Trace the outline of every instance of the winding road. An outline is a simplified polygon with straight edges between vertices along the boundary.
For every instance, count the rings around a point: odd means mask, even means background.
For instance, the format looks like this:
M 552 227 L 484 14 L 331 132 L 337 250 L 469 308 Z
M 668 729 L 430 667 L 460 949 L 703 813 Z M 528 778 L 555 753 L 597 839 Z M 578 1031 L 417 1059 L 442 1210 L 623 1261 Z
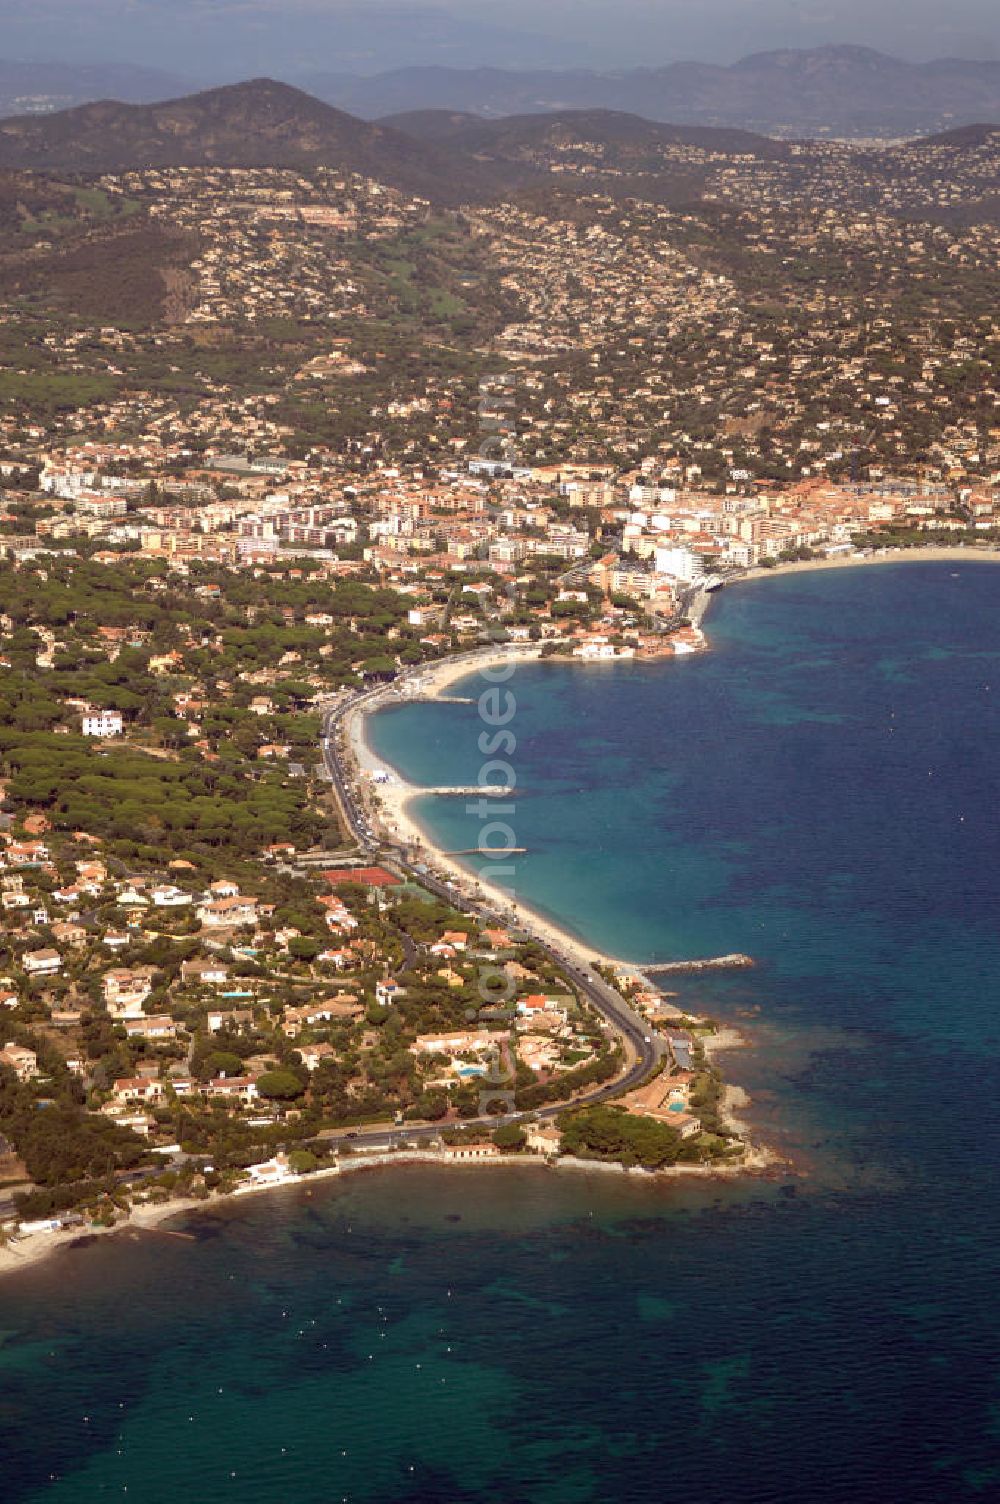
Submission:
M 573 1106 L 590 1105 L 619 1096 L 640 1084 L 668 1053 L 667 1043 L 625 1001 L 620 994 L 592 970 L 556 946 L 533 927 L 530 916 L 521 916 L 517 923 L 548 956 L 570 978 L 624 1045 L 628 1066 L 620 1077 L 573 1101 Z M 355 693 L 328 707 L 324 715 L 322 757 L 350 833 L 365 856 L 377 857 L 381 850 L 414 880 L 459 911 L 481 918 L 493 917 L 489 907 L 470 900 L 456 886 L 415 868 L 398 847 L 383 842 L 358 800 L 351 778 L 344 770 L 337 742 L 348 716 L 375 704 L 384 692 L 384 686 Z M 412 1145 L 440 1136 L 439 1125 L 394 1126 L 353 1132 L 329 1131 L 322 1136 L 336 1142 L 349 1140 L 355 1149 Z M 527 1114 L 515 1114 L 502 1117 L 466 1120 L 466 1126 L 497 1127 Z M 569 1104 L 561 1103 L 535 1110 L 530 1116 L 543 1120 L 556 1117 Z M 399 685 L 419 670 L 393 681 Z

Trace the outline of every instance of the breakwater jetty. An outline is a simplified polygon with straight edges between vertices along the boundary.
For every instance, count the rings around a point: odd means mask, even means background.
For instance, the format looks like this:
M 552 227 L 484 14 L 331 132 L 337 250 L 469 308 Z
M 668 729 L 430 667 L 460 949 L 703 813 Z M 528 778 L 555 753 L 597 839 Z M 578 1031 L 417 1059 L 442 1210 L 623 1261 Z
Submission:
M 408 704 L 419 703 L 456 704 L 471 705 L 477 703 L 472 697 L 451 695 L 442 693 L 438 694 L 425 691 L 403 691 L 396 697 L 402 702 Z
M 712 970 L 732 970 L 752 968 L 756 963 L 751 956 L 740 953 L 733 953 L 718 957 L 664 963 L 655 963 L 642 966 L 642 972 L 654 975 L 695 973 Z
M 503 857 L 514 855 L 527 854 L 528 848 L 515 846 L 507 847 L 499 847 L 479 846 L 460 850 L 441 853 L 446 856 L 455 857 L 482 855 L 493 857 Z
M 419 796 L 430 795 L 441 797 L 480 797 L 496 799 L 510 797 L 513 791 L 511 786 L 507 785 L 488 784 L 484 785 L 430 787 L 414 787 L 412 792 Z

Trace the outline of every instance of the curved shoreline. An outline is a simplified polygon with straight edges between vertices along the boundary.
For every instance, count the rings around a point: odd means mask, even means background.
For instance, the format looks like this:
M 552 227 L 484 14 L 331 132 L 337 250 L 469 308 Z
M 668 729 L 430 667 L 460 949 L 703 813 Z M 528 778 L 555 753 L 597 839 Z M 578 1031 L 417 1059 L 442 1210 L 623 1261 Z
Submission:
M 442 851 L 432 835 L 412 814 L 412 802 L 434 792 L 410 783 L 395 766 L 376 756 L 367 737 L 367 718 L 388 707 L 394 698 L 402 705 L 407 700 L 388 689 L 345 716 L 345 743 L 357 787 L 376 788 L 379 806 L 374 819 L 397 842 L 417 848 L 430 866 L 446 874 L 464 896 L 490 900 L 500 916 L 506 913 L 584 966 L 597 964 L 643 976 L 640 967 L 623 958 L 603 952 L 530 903 L 511 903 L 507 894 Z M 964 546 L 931 545 L 782 563 L 773 568 L 757 567 L 725 582 L 725 588 L 792 575 L 908 563 L 954 564 L 959 563 L 1000 564 L 1000 549 L 980 550 Z M 446 689 L 485 670 L 512 662 L 542 662 L 540 650 L 493 648 L 478 654 L 447 658 L 422 672 L 421 699 L 441 699 Z M 750 1102 L 741 1088 L 727 1086 L 727 1116 L 733 1130 L 745 1136 L 748 1126 L 738 1118 L 732 1108 L 744 1109 Z M 700 626 L 720 591 L 698 591 L 695 616 Z M 392 768 L 390 783 L 371 785 L 370 774 Z M 577 668 L 603 667 L 557 656 L 552 662 Z
M 476 889 L 501 911 L 510 911 L 510 898 L 482 875 L 475 874 L 440 848 L 431 832 L 412 813 L 411 804 L 436 792 L 409 782 L 394 765 L 376 755 L 366 733 L 368 717 L 409 700 L 390 686 L 344 716 L 344 736 L 357 783 L 377 800 L 376 820 L 393 840 L 417 848 L 428 865 L 439 869 L 465 893 Z M 771 569 L 758 566 L 722 583 L 725 590 L 759 581 L 838 570 L 904 564 L 954 564 L 961 561 L 1000 565 L 1000 549 L 979 550 L 957 544 L 952 547 L 933 545 L 785 562 Z M 447 689 L 479 673 L 511 662 L 524 663 L 550 662 L 579 669 L 606 669 L 609 663 L 586 663 L 560 656 L 542 660 L 539 648 L 495 648 L 443 659 L 418 671 L 421 699 L 443 699 Z M 602 951 L 530 903 L 517 901 L 514 905 L 518 922 L 534 926 L 554 945 L 567 947 L 582 961 L 639 972 L 628 959 Z M 696 593 L 691 616 L 701 626 L 721 590 Z M 392 777 L 388 784 L 371 784 L 371 774 L 388 770 Z M 710 638 L 704 646 L 711 651 Z
M 112 1227 L 89 1226 L 33 1233 L 0 1248 L 0 1280 L 23 1273 L 61 1253 L 68 1253 L 99 1238 L 130 1236 L 134 1239 L 144 1232 L 170 1237 L 194 1237 L 164 1225 L 182 1216 L 202 1215 L 239 1205 L 244 1199 L 294 1189 L 311 1196 L 313 1185 L 351 1175 L 421 1165 L 449 1171 L 530 1170 L 623 1176 L 652 1190 L 668 1190 L 685 1181 L 711 1181 L 730 1182 L 747 1175 L 763 1176 L 786 1163 L 764 1146 L 747 1144 L 747 1154 L 733 1163 L 681 1163 L 654 1170 L 626 1166 L 613 1161 L 587 1160 L 567 1155 L 554 1158 L 523 1152 L 480 1161 L 449 1160 L 431 1151 L 404 1150 L 365 1156 L 271 1185 L 246 1184 L 230 1194 L 156 1202 L 136 1207 L 127 1218 Z M 740 1087 L 726 1089 L 736 1094 L 731 1106 L 743 1108 L 748 1100 Z
M 430 1152 L 398 1151 L 388 1154 L 366 1156 L 273 1185 L 245 1185 L 234 1195 L 169 1200 L 135 1206 L 126 1220 L 111 1228 L 91 1227 L 39 1231 L 0 1248 L 0 1278 L 29 1269 L 51 1255 L 97 1237 L 158 1231 L 160 1225 L 185 1214 L 213 1210 L 239 1202 L 244 1197 L 296 1186 L 301 1190 L 316 1182 L 346 1174 L 418 1163 L 481 1170 L 484 1163 L 452 1162 Z M 568 1158 L 554 1161 L 539 1156 L 515 1155 L 485 1164 L 629 1175 L 650 1185 L 668 1185 L 683 1179 L 729 1180 L 745 1174 L 762 1174 L 785 1162 L 766 1146 L 748 1141 L 749 1126 L 738 1117 L 750 1101 L 742 1087 L 726 1084 L 724 1110 L 733 1130 L 743 1137 L 747 1151 L 737 1164 L 674 1165 L 661 1171 L 629 1171 L 617 1164 Z M 726 586 L 802 573 L 907 563 L 1000 563 L 1000 550 L 934 546 L 787 563 L 773 569 L 757 568 L 726 582 Z M 477 882 L 473 874 L 438 849 L 432 837 L 408 810 L 412 801 L 433 791 L 409 783 L 393 768 L 393 783 L 374 785 L 364 780 L 388 806 L 395 840 L 410 838 L 436 865 L 449 872 L 459 889 Z M 421 670 L 421 697 L 439 699 L 455 683 L 509 662 L 539 662 L 538 649 L 491 650 L 446 658 Z M 516 903 L 515 919 L 522 927 L 533 930 L 584 966 L 595 962 L 641 974 L 638 967 L 598 950 L 528 904 Z M 359 780 L 382 766 L 367 739 L 365 721 L 394 698 L 391 685 L 352 711 L 345 717 L 345 735 Z M 479 896 L 494 899 L 500 914 L 510 907 L 510 897 L 488 881 L 478 881 Z M 705 1046 L 711 1055 L 745 1042 L 725 1029 Z M 699 592 L 700 620 L 706 616 L 716 592 Z M 604 667 L 558 657 L 554 662 L 581 667 Z M 162 1236 L 180 1236 L 163 1227 Z

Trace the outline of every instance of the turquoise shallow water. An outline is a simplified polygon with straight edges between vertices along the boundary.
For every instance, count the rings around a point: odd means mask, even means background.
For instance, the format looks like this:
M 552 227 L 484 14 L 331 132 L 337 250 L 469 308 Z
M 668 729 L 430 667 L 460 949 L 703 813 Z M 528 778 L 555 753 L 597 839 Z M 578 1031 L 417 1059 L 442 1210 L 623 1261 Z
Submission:
M 185 1223 L 196 1244 L 155 1235 L 94 1244 L 0 1287 L 0 1420 L 5 1500 L 166 1499 L 556 1501 L 972 1500 L 1000 1497 L 1000 1318 L 996 1315 L 1000 1053 L 997 907 L 1000 572 L 975 565 L 919 565 L 775 579 L 725 594 L 710 614 L 711 655 L 657 666 L 536 666 L 517 672 L 515 832 L 518 892 L 601 945 L 641 961 L 745 949 L 759 959 L 755 972 L 683 983 L 683 999 L 741 1024 L 754 1042 L 726 1065 L 752 1091 L 757 1128 L 789 1152 L 797 1169 L 783 1181 L 676 1188 L 536 1170 L 395 1171 L 268 1197 Z M 428 785 L 476 781 L 476 707 L 417 704 L 377 716 L 372 736 L 383 756 Z M 427 799 L 420 816 L 451 849 L 474 844 L 479 830 L 457 801 Z

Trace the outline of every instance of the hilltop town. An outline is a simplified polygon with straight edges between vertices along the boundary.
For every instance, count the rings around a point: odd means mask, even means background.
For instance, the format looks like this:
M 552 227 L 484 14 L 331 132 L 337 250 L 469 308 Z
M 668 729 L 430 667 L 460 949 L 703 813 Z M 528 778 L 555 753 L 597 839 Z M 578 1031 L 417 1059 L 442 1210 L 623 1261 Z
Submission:
M 567 128 L 497 147 L 531 169 L 527 187 L 450 208 L 343 167 L 157 167 L 67 176 L 10 172 L 0 176 L 0 557 L 0 906 L 0 1214 L 22 1222 L 120 1218 L 131 1201 L 240 1189 L 334 1168 L 355 1152 L 413 1148 L 460 1160 L 568 1153 L 653 1168 L 743 1162 L 701 1020 L 685 1016 L 628 969 L 608 979 L 661 1041 L 656 1073 L 612 1107 L 604 1096 L 634 1066 L 627 1041 L 582 982 L 526 929 L 422 885 L 405 853 L 355 838 L 320 749 L 326 717 L 362 691 L 471 648 L 522 644 L 573 660 L 666 659 L 704 647 L 700 619 L 710 590 L 755 569 L 935 542 L 993 551 L 1000 540 L 1000 341 L 995 201 L 999 137 L 870 151 L 836 144 L 746 151 L 662 140 L 634 154 Z M 478 988 L 484 967 L 496 978 L 494 1001 Z

